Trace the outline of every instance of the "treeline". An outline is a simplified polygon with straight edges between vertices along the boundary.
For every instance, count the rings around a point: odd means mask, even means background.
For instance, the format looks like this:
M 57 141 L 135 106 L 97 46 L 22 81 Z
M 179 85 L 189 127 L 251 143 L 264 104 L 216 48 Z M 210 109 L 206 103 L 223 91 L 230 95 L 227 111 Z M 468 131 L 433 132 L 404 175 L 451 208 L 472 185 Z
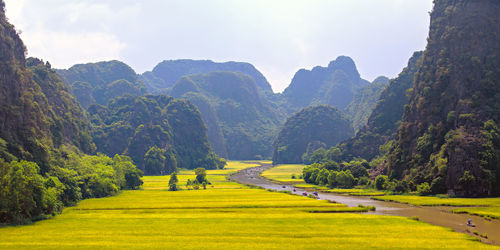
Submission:
M 0 205 L 0 223 L 6 223 L 23 224 L 31 221 L 45 218 L 61 212 L 64 206 L 74 205 L 82 199 L 103 197 L 117 194 L 120 189 L 135 189 L 142 185 L 142 172 L 136 168 L 129 157 L 117 155 L 111 158 L 101 154 L 91 156 L 70 152 L 64 162 L 64 167 L 54 166 L 45 174 L 40 174 L 40 167 L 36 163 L 24 160 L 7 162 L 0 158 Z

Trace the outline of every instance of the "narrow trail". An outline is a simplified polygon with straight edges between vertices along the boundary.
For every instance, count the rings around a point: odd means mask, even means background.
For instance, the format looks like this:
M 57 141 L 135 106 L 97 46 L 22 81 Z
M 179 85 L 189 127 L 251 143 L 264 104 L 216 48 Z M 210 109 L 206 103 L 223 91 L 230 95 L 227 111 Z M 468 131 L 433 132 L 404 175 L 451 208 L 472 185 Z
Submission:
M 391 202 L 373 200 L 368 197 L 362 197 L 319 192 L 319 199 L 333 201 L 351 206 L 357 206 L 360 204 L 366 206 L 376 206 L 376 211 L 367 212 L 370 214 L 403 216 L 408 217 L 418 217 L 419 220 L 430 224 L 451 228 L 455 231 L 469 234 L 475 236 L 472 232 L 477 231 L 482 234 L 486 234 L 489 239 L 479 238 L 482 242 L 496 245 L 500 245 L 500 221 L 496 220 L 490 220 L 477 216 L 465 214 L 456 214 L 449 211 L 456 207 L 439 206 L 415 206 L 406 204 Z M 293 191 L 293 185 L 286 185 L 270 181 L 261 176 L 262 172 L 274 166 L 271 165 L 262 165 L 257 167 L 249 168 L 240 171 L 230 176 L 232 181 L 236 181 L 245 184 L 250 184 L 262 187 L 268 189 Z M 295 194 L 299 194 L 312 191 L 302 188 L 296 188 Z M 468 219 L 471 219 L 476 226 L 471 228 L 466 225 Z

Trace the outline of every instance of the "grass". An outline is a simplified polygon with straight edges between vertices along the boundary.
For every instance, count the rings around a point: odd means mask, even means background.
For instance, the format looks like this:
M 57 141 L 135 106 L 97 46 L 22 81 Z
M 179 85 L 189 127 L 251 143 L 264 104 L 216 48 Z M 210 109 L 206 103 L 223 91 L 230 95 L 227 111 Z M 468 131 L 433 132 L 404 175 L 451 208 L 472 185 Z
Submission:
M 479 216 L 496 219 L 500 219 L 500 198 L 445 198 L 425 196 L 403 195 L 389 195 L 391 196 L 376 197 L 372 197 L 372 199 L 380 200 L 385 201 L 390 201 L 409 204 L 423 206 L 451 206 L 462 207 L 451 210 L 456 213 L 466 213 Z
M 267 170 L 262 173 L 262 176 L 268 179 L 286 183 L 293 184 L 305 183 L 303 179 L 298 179 L 299 175 L 302 175 L 302 169 L 307 165 L 297 164 L 288 164 L 284 165 L 280 165 Z M 298 178 L 292 179 L 292 175 L 294 175 Z
M 332 193 L 341 194 L 346 194 L 356 196 L 382 196 L 386 193 L 371 189 L 352 188 L 350 189 L 345 189 L 335 188 L 337 189 L 332 189 L 322 190 L 322 192 Z
M 452 212 L 457 213 L 469 213 L 467 214 L 477 215 L 482 217 L 496 219 L 500 219 L 500 206 L 493 206 L 489 207 L 469 207 L 453 209 Z
M 52 219 L 37 222 L 32 225 L 0 228 L 0 249 L 40 248 L 45 249 L 175 249 L 306 249 L 333 248 L 342 249 L 391 248 L 438 249 L 436 248 L 469 249 L 494 248 L 493 246 L 482 244 L 469 235 L 454 232 L 445 228 L 431 225 L 403 217 L 371 215 L 345 212 L 366 210 L 368 208 L 351 208 L 344 205 L 321 201 L 300 196 L 249 188 L 243 185 L 228 182 L 222 174 L 214 171 L 208 174 L 209 180 L 213 180 L 214 187 L 206 190 L 186 190 L 174 192 L 163 191 L 168 183 L 168 177 L 144 177 L 145 186 L 143 190 L 125 191 L 117 196 L 105 198 L 84 200 L 78 206 L 66 208 L 63 213 Z M 192 177 L 191 171 L 184 171 L 181 177 L 185 179 Z M 233 163 L 235 168 L 242 168 L 246 166 Z M 235 169 L 228 168 L 227 174 Z
M 409 204 L 423 206 L 500 206 L 500 198 L 443 198 L 427 196 L 403 195 L 387 195 L 389 196 L 375 197 L 371 198 L 373 199 L 385 201 L 392 201 L 396 202 Z

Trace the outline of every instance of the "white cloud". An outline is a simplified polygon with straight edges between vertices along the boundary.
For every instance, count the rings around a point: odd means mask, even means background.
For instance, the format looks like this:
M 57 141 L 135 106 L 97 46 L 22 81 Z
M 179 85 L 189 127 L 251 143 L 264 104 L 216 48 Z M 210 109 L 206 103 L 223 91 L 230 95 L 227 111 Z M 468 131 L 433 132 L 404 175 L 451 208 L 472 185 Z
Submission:
M 61 68 L 67 68 L 77 63 L 82 63 L 116 59 L 121 59 L 120 54 L 127 46 L 114 35 L 100 32 L 74 33 L 76 34 L 57 32 L 44 30 L 40 30 L 36 32 L 25 33 L 21 35 L 28 49 L 28 55 L 40 58 L 51 62 L 54 67 Z

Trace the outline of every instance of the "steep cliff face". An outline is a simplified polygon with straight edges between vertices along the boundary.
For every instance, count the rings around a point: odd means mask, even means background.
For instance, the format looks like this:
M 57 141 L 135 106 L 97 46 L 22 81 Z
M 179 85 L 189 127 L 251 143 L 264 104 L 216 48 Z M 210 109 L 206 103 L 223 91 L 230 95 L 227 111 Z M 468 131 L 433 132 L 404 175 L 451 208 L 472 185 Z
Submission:
M 15 29 L 6 19 L 4 9 L 4 3 L 0 0 L 0 133 L 0 157 L 8 161 L 18 159 L 23 159 L 33 161 L 39 164 L 42 172 L 48 171 L 51 151 L 65 143 L 72 143 L 80 147 L 85 151 L 92 151 L 93 147 L 92 142 L 86 131 L 86 122 L 80 109 L 49 65 L 35 59 L 25 60 L 25 48 Z
M 387 87 L 382 91 L 373 111 L 368 119 L 367 124 L 360 129 L 355 137 L 349 139 L 339 144 L 337 154 L 331 154 L 336 157 L 330 160 L 341 161 L 349 161 L 359 157 L 369 161 L 382 154 L 379 147 L 394 139 L 404 111 L 404 106 L 408 104 L 407 90 L 413 86 L 415 75 L 420 66 L 420 60 L 422 56 L 422 52 L 415 52 L 408 62 L 408 64 L 398 76 L 398 77 L 390 81 Z
M 460 0 L 436 0 L 431 16 L 431 21 L 428 44 L 424 53 L 422 65 L 416 76 L 415 83 L 408 108 L 406 108 L 394 147 L 389 157 L 388 172 L 391 177 L 406 179 L 415 183 L 430 182 L 440 177 L 445 181 L 446 190 L 472 196 L 500 193 L 500 140 L 498 127 L 500 120 L 500 42 L 500 2 L 495 0 L 472 1 Z

